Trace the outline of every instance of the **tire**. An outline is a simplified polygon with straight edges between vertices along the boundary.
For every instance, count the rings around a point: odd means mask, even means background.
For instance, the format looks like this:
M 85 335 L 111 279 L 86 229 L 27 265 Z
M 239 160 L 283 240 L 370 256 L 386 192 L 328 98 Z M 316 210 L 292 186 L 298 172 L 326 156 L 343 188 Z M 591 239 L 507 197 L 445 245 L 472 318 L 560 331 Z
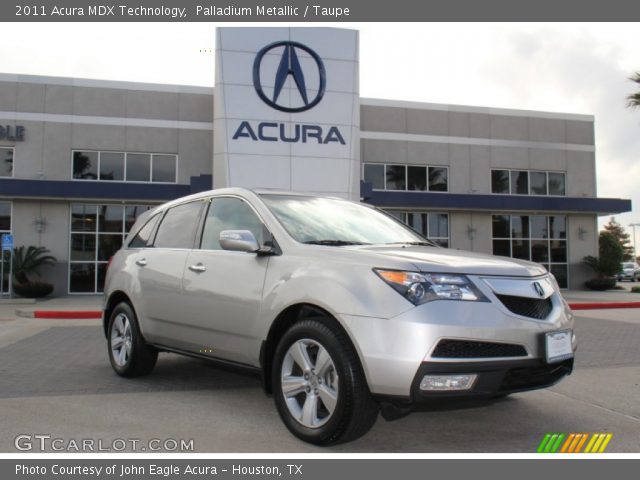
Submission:
M 332 325 L 333 321 L 322 316 L 304 320 L 295 324 L 284 334 L 277 347 L 273 361 L 272 381 L 275 403 L 281 418 L 291 433 L 302 440 L 317 445 L 326 446 L 350 441 L 360 437 L 369 431 L 377 419 L 379 406 L 372 398 L 358 357 L 346 334 Z M 283 388 L 283 378 L 289 378 L 285 393 Z
M 113 310 L 110 317 L 107 331 L 108 353 L 111 365 L 117 374 L 124 377 L 136 377 L 149 374 L 153 369 L 157 361 L 158 351 L 154 348 L 146 344 L 141 334 L 135 313 L 128 303 L 121 302 Z

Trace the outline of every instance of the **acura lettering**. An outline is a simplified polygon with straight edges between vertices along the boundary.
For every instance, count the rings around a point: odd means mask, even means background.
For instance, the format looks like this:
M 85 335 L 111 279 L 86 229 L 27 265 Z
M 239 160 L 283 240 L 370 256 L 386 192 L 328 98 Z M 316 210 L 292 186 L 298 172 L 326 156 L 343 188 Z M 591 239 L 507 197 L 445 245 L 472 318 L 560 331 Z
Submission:
M 232 138 L 235 140 L 242 138 L 248 138 L 254 141 L 279 141 L 293 143 L 301 142 L 306 143 L 316 142 L 319 144 L 326 144 L 335 142 L 345 145 L 346 143 L 343 136 L 337 126 L 331 126 L 326 133 L 321 126 L 317 125 L 303 124 L 296 124 L 292 125 L 293 132 L 287 133 L 287 124 L 283 123 L 269 122 L 261 122 L 254 126 L 248 121 L 242 121 L 238 127 Z

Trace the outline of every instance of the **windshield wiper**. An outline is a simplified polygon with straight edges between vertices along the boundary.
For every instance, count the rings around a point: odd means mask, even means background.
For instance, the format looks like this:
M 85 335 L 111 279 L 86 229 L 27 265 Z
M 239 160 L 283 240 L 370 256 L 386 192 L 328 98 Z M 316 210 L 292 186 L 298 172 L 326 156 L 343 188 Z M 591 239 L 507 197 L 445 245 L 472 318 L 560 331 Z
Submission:
M 438 245 L 433 242 L 427 241 L 418 241 L 414 242 L 395 242 L 387 243 L 390 245 L 397 244 L 401 245 L 422 246 L 430 246 L 434 247 Z
M 313 240 L 304 242 L 302 243 L 315 245 L 338 246 L 361 245 L 367 244 L 363 242 L 352 241 L 340 240 L 335 240 L 328 239 L 324 240 Z

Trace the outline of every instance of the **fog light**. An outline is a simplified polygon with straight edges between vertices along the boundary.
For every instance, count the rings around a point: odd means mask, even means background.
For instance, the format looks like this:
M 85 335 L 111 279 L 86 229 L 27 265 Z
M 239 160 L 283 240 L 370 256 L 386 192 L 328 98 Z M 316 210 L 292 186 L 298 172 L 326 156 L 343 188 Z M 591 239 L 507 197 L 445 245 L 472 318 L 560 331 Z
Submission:
M 442 391 L 465 390 L 471 389 L 475 382 L 477 375 L 475 374 L 467 374 L 463 375 L 428 375 L 424 376 L 420 384 L 420 389 L 428 391 Z

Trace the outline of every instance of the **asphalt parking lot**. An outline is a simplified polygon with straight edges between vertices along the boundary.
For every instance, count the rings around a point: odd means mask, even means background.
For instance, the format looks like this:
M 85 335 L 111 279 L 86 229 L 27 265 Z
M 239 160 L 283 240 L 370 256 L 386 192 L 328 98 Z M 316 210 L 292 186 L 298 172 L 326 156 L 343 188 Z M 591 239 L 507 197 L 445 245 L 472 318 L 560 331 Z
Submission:
M 152 375 L 140 379 L 128 380 L 115 376 L 108 362 L 105 341 L 97 320 L 42 320 L 19 318 L 7 314 L 5 309 L 0 316 L 0 452 L 17 452 L 14 443 L 15 436 L 44 434 L 68 440 L 101 439 L 108 445 L 115 439 L 140 439 L 143 443 L 151 439 L 192 439 L 195 452 L 533 452 L 546 432 L 609 432 L 614 434 L 606 452 L 640 452 L 640 309 L 578 312 L 576 325 L 579 347 L 574 374 L 549 390 L 516 394 L 501 400 L 453 409 L 436 409 L 413 414 L 392 423 L 380 419 L 369 434 L 355 442 L 326 449 L 317 448 L 301 442 L 291 436 L 280 421 L 271 399 L 263 394 L 256 378 L 225 370 L 204 362 L 171 354 L 162 354 Z

